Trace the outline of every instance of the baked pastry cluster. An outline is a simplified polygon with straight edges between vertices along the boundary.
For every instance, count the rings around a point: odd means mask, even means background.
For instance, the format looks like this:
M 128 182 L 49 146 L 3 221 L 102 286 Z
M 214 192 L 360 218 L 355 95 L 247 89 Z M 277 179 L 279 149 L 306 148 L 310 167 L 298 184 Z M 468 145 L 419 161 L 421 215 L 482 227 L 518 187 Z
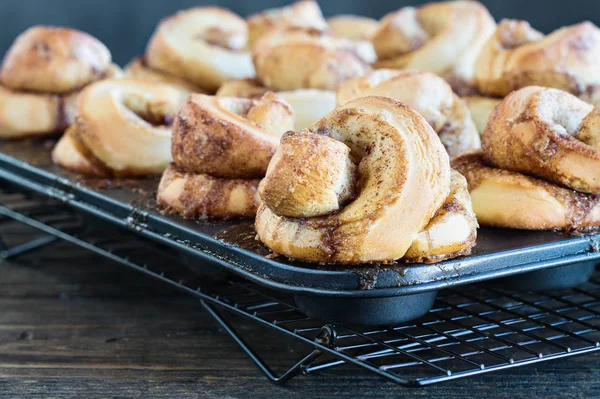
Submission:
M 0 68 L 0 138 L 18 138 L 35 135 L 43 135 L 61 133 L 72 122 L 74 115 L 74 103 L 81 89 L 92 82 L 120 74 L 120 68 L 111 63 L 111 55 L 108 49 L 97 39 L 83 32 L 71 29 L 54 27 L 34 26 L 19 35 L 6 54 Z
M 460 155 L 452 165 L 467 178 L 475 213 L 479 222 L 484 225 L 536 230 L 556 229 L 582 231 L 600 226 L 600 110 L 568 93 L 557 89 L 529 86 L 507 96 L 493 111 L 482 138 L 482 152 Z
M 484 6 L 474 1 L 448 1 L 398 9 L 378 20 L 344 13 L 325 19 L 316 0 L 303 0 L 285 6 L 266 10 L 245 18 L 217 6 L 193 7 L 162 19 L 152 34 L 143 55 L 130 62 L 123 73 L 112 63 L 109 50 L 95 38 L 77 30 L 37 26 L 21 34 L 6 54 L 0 70 L 0 137 L 12 138 L 40 134 L 64 133 L 51 154 L 55 163 L 74 172 L 100 177 L 162 175 L 156 199 L 163 210 L 193 219 L 255 218 L 257 238 L 275 253 L 308 262 L 353 264 L 390 261 L 435 262 L 471 253 L 479 224 L 512 228 L 586 231 L 600 226 L 600 105 L 600 55 L 600 29 L 588 21 L 544 35 L 523 21 L 505 20 L 497 24 Z

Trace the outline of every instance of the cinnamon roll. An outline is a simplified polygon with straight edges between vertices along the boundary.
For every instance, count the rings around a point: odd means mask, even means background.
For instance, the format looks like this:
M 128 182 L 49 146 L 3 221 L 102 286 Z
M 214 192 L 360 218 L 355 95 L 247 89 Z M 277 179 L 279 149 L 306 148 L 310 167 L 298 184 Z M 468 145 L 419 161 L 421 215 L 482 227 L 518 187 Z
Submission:
M 167 85 L 153 82 L 124 79 L 99 81 L 85 88 L 80 95 L 77 104 L 77 115 L 72 126 L 57 144 L 52 153 L 53 162 L 78 173 L 100 176 L 140 176 L 161 173 L 171 161 L 171 122 L 181 102 L 181 93 Z
M 411 107 L 425 118 L 438 134 L 449 155 L 453 157 L 463 152 L 480 148 L 480 138 L 466 105 L 463 100 L 453 93 L 451 88 L 443 79 L 432 73 L 415 71 L 402 71 L 386 69 L 379 69 L 371 72 L 361 77 L 348 80 L 342 84 L 337 93 L 338 104 L 343 104 L 353 99 L 368 96 L 384 96 L 396 99 Z
M 336 96 L 335 92 L 327 90 L 311 89 L 296 89 L 298 90 L 280 91 L 276 93 L 290 105 L 295 116 L 294 130 L 298 131 L 306 128 L 311 124 L 335 108 L 336 104 Z M 224 83 L 216 93 L 217 96 L 228 97 L 257 98 L 261 96 L 269 90 L 265 87 L 256 79 L 245 79 L 243 80 L 234 80 Z
M 59 133 L 68 127 L 73 118 L 74 103 L 78 93 L 83 87 L 94 81 L 119 75 L 120 69 L 111 62 L 111 55 L 108 49 L 97 39 L 83 32 L 66 28 L 35 26 L 19 35 L 6 54 L 0 69 L 0 138 L 17 138 L 26 136 Z
M 475 241 L 476 223 L 470 205 L 464 180 L 457 176 L 453 178 L 447 154 L 437 135 L 426 121 L 412 109 L 389 97 L 362 97 L 340 106 L 303 132 L 285 134 L 259 188 L 261 203 L 256 216 L 257 237 L 274 252 L 295 259 L 312 262 L 343 263 L 350 264 L 389 261 L 405 258 L 415 261 L 433 262 L 468 253 Z M 427 230 L 432 233 L 419 234 Z
M 480 223 L 497 226 L 526 229 L 550 229 L 583 230 L 600 226 L 600 144 L 599 138 L 600 111 L 571 94 L 556 89 L 531 86 L 519 90 L 506 97 L 493 111 L 482 138 L 482 152 L 458 157 L 452 165 L 467 177 L 474 210 Z
M 379 28 L 373 36 L 372 41 L 379 60 L 375 65 L 381 68 L 415 69 L 432 72 L 442 77 L 450 83 L 454 91 L 460 95 L 475 93 L 474 70 L 477 55 L 495 28 L 495 23 L 488 11 L 482 4 L 472 1 L 451 1 L 449 2 L 431 3 L 417 8 L 407 7 L 386 15 L 381 21 Z
M 260 180 L 264 175 L 282 134 L 293 127 L 293 115 L 288 104 L 273 93 L 269 92 L 258 99 L 215 97 L 197 94 L 190 95 L 177 114 L 173 129 L 172 151 L 174 163 L 168 167 L 163 175 L 158 189 L 157 202 L 169 212 L 178 213 L 187 218 L 212 218 L 225 219 L 237 217 L 251 217 L 255 215 L 259 201 L 256 191 Z
M 298 89 L 307 89 L 336 90 L 343 81 L 350 78 L 362 75 L 369 70 L 369 66 L 365 63 L 357 53 L 356 48 L 351 40 L 313 29 L 299 28 L 289 28 L 272 31 L 262 36 L 254 47 L 252 56 L 258 79 L 268 88 L 277 91 L 286 91 Z
M 242 18 L 227 10 L 217 7 L 197 7 L 178 12 L 174 15 L 162 20 L 148 43 L 145 56 L 146 65 L 153 70 L 180 78 L 208 92 L 214 93 L 223 82 L 232 79 L 241 79 L 255 76 L 250 54 L 247 50 L 248 26 Z
M 327 29 L 327 24 L 323 16 L 320 8 L 317 2 L 313 0 L 302 0 L 284 7 L 268 9 L 248 17 L 247 21 L 249 29 L 249 46 L 252 47 L 257 40 L 266 33 L 271 30 L 279 28 L 284 28 L 293 26 L 300 27 L 312 28 L 323 31 Z
M 501 99 L 481 96 L 467 96 L 462 98 L 469 109 L 473 121 L 480 135 L 482 135 L 491 114 L 495 108 L 501 101 Z
M 329 31 L 340 36 L 353 40 L 357 48 L 357 53 L 362 57 L 364 61 L 370 64 L 374 63 L 377 59 L 377 55 L 371 42 L 371 38 L 377 30 L 379 22 L 371 18 L 353 15 L 338 15 L 327 19 Z
M 546 36 L 534 29 L 526 21 L 504 20 L 499 24 L 495 33 L 482 49 L 476 63 L 475 78 L 480 92 L 490 96 L 504 96 L 515 90 L 532 85 L 557 88 L 575 95 L 587 102 L 594 103 L 600 102 L 600 29 L 590 22 L 585 22 L 572 26 L 561 28 Z

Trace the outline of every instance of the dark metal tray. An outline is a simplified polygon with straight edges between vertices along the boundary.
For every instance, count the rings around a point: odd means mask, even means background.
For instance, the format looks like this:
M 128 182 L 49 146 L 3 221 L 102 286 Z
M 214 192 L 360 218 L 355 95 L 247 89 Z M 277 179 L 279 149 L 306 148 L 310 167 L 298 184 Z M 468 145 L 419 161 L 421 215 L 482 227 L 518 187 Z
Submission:
M 402 263 L 348 267 L 332 265 L 325 266 L 293 262 L 281 257 L 271 258 L 268 250 L 256 240 L 251 221 L 207 222 L 184 220 L 177 216 L 161 214 L 153 203 L 158 180 L 89 179 L 70 173 L 52 164 L 49 156 L 54 140 L 28 140 L 20 142 L 0 142 L 0 179 L 61 200 L 98 219 L 124 227 L 180 250 L 191 267 L 201 268 L 208 262 L 260 284 L 294 294 L 298 307 L 308 315 L 342 323 L 379 324 L 395 323 L 419 317 L 431 308 L 437 290 L 451 286 L 501 278 L 494 284 L 521 285 L 527 289 L 544 289 L 574 285 L 586 281 L 594 268 L 589 263 L 600 258 L 597 236 L 575 237 L 559 233 L 483 228 L 479 230 L 477 244 L 472 255 L 432 265 L 410 265 Z M 537 272 L 524 277 L 515 275 Z M 549 270 L 560 266 L 568 266 L 557 270 Z

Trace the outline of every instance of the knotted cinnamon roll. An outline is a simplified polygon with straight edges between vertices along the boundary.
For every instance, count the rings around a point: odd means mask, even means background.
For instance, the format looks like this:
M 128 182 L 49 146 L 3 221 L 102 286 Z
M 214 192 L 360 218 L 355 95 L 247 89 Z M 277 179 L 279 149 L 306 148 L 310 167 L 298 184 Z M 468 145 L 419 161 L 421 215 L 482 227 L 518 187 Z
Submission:
M 568 93 L 556 89 L 531 86 L 519 90 L 506 97 L 493 111 L 482 139 L 482 152 L 459 157 L 452 164 L 467 178 L 475 212 L 480 223 L 497 226 L 527 229 L 552 229 L 581 230 L 600 226 L 600 132 L 600 110 Z
M 259 201 L 256 191 L 260 180 L 263 176 L 279 142 L 279 138 L 284 132 L 293 128 L 293 115 L 288 104 L 270 91 L 257 100 L 238 98 L 215 97 L 196 94 L 190 96 L 177 114 L 173 129 L 172 151 L 174 163 L 167 168 L 159 184 L 157 202 L 169 211 L 178 213 L 187 218 L 213 218 L 224 219 L 238 217 L 251 217 L 255 215 Z
M 329 27 L 329 31 L 340 36 L 353 40 L 356 46 L 358 54 L 362 57 L 364 61 L 370 64 L 374 63 L 377 59 L 377 55 L 371 42 L 371 38 L 375 33 L 378 27 L 378 21 L 367 17 L 352 15 L 338 15 L 327 19 L 327 23 Z
M 327 24 L 323 16 L 320 8 L 317 2 L 313 0 L 302 0 L 287 6 L 278 8 L 268 9 L 248 17 L 247 21 L 249 29 L 249 45 L 251 48 L 258 39 L 270 30 L 295 26 L 300 27 L 312 28 L 323 31 L 327 29 Z
M 153 82 L 120 79 L 118 80 L 106 80 L 92 84 L 84 89 L 77 102 L 77 116 L 73 124 L 57 144 L 52 153 L 53 162 L 75 172 L 99 176 L 137 176 L 161 173 L 171 160 L 171 122 L 181 102 L 181 93 L 167 85 Z
M 496 32 L 487 42 L 477 59 L 475 76 L 479 90 L 486 95 L 502 97 L 517 89 L 527 86 L 534 85 L 557 88 L 575 95 L 588 102 L 595 103 L 600 102 L 600 29 L 590 22 L 562 28 L 546 36 L 535 30 L 526 21 L 504 20 L 498 26 Z
M 388 261 L 405 258 L 415 261 L 432 262 L 468 253 L 475 240 L 476 224 L 463 178 L 451 170 L 447 155 L 436 133 L 419 114 L 396 100 L 386 97 L 362 97 L 340 106 L 303 132 L 285 134 L 259 188 L 261 203 L 256 218 L 256 228 L 259 239 L 275 252 L 296 259 L 313 262 L 359 263 Z
M 121 70 L 111 62 L 110 51 L 97 39 L 83 32 L 66 28 L 35 26 L 19 35 L 6 54 L 0 70 L 0 137 L 10 138 L 57 133 L 61 132 L 72 122 L 75 99 L 82 88 L 93 81 L 118 75 Z
M 452 90 L 450 86 L 441 78 L 432 73 L 415 71 L 402 71 L 386 69 L 381 69 L 373 71 L 362 77 L 351 79 L 343 83 L 337 93 L 338 104 L 343 104 L 353 99 L 368 96 L 384 96 L 396 99 L 411 107 L 424 117 L 438 134 L 448 153 L 452 157 L 466 151 L 480 148 L 480 138 L 466 105 Z
M 488 38 L 494 32 L 495 22 L 485 7 L 478 2 L 468 1 L 453 1 L 440 3 L 431 3 L 417 8 L 406 7 L 385 16 L 381 21 L 379 28 L 372 38 L 373 44 L 379 60 L 376 67 L 391 68 L 416 69 L 435 73 L 447 80 L 458 95 L 465 95 L 475 91 L 474 68 L 477 55 Z
M 242 18 L 227 10 L 217 7 L 198 7 L 182 11 L 161 21 L 159 25 L 149 41 L 144 59 L 145 65 L 156 73 L 167 74 L 162 80 L 171 80 L 170 75 L 182 79 L 203 90 L 214 93 L 225 80 L 253 77 L 254 73 L 250 54 L 247 50 L 248 28 L 246 23 Z M 134 77 L 140 76 L 130 71 Z

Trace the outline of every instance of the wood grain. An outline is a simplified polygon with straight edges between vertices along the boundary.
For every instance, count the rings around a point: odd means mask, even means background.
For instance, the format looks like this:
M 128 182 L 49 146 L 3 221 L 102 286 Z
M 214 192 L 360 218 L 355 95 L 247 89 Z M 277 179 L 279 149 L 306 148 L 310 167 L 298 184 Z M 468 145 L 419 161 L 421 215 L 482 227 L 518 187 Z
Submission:
M 61 243 L 56 244 L 18 261 L 0 261 L 0 398 L 247 398 L 310 398 L 315 397 L 338 398 L 360 397 L 367 398 L 414 397 L 441 398 L 580 398 L 597 397 L 600 387 L 600 356 L 595 354 L 519 368 L 415 390 L 397 386 L 357 368 L 347 367 L 314 375 L 298 377 L 282 387 L 270 384 L 229 338 L 201 308 L 197 302 L 152 280 Z M 234 317 L 234 322 L 261 351 L 277 371 L 291 365 L 306 353 L 307 348 L 293 343 L 284 337 Z

